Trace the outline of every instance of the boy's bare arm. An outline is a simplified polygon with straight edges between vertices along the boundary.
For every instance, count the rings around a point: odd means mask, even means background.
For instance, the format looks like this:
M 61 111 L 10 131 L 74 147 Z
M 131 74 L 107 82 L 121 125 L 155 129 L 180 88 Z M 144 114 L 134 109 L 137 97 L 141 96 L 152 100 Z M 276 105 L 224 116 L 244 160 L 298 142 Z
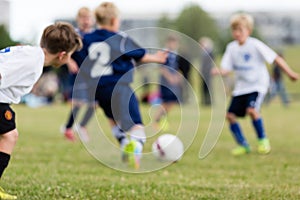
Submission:
M 154 54 L 150 54 L 146 53 L 144 56 L 140 61 L 144 63 L 152 63 L 150 62 L 159 63 L 165 63 L 168 55 L 169 54 L 165 51 L 158 51 Z
M 222 68 L 213 67 L 211 70 L 211 74 L 213 75 L 217 75 L 226 76 L 230 74 L 230 71 L 222 69 Z

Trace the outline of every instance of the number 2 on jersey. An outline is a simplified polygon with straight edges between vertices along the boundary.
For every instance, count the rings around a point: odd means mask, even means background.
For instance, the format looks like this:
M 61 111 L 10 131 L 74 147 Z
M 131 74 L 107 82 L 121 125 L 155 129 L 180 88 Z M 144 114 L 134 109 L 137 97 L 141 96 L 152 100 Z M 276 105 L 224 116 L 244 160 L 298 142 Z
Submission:
M 95 62 L 93 66 L 92 67 L 91 72 L 90 74 L 92 78 L 96 78 L 101 76 L 110 75 L 113 73 L 112 65 L 110 65 L 108 64 L 110 60 L 110 47 L 107 43 L 103 42 L 98 42 L 90 45 L 89 50 L 88 48 L 89 57 L 91 60 L 95 60 Z

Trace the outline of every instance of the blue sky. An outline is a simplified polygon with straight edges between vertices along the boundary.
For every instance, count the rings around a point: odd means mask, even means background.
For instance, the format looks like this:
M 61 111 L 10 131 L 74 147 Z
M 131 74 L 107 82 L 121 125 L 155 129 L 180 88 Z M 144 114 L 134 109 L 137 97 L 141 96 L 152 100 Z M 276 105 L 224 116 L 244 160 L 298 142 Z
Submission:
M 78 9 L 82 6 L 87 6 L 92 9 L 94 8 L 103 1 L 91 0 L 7 0 L 11 2 L 10 29 L 12 38 L 16 40 L 26 40 L 30 42 L 38 41 L 38 39 L 44 27 L 51 23 L 54 19 L 61 18 L 70 18 L 75 16 Z M 220 0 L 111 0 L 120 8 L 122 15 L 139 14 L 156 14 L 168 12 L 177 13 L 187 4 L 191 2 L 196 3 L 209 12 L 244 10 L 247 11 L 288 11 L 295 10 L 300 8 L 300 0 Z

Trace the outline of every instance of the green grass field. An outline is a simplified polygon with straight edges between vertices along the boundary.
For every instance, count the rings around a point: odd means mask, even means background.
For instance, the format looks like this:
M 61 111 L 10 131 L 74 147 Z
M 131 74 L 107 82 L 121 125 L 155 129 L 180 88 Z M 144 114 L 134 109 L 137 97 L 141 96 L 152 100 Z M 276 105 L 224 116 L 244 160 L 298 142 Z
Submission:
M 165 168 L 146 173 L 127 173 L 115 170 L 101 163 L 89 153 L 81 142 L 71 143 L 65 140 L 63 135 L 59 133 L 59 127 L 65 122 L 70 106 L 57 103 L 50 106 L 34 109 L 21 105 L 13 105 L 17 115 L 17 123 L 20 136 L 9 166 L 2 177 L 1 186 L 10 193 L 15 194 L 22 200 L 33 200 L 74 199 L 78 200 L 89 199 L 99 200 L 106 199 L 138 199 L 142 200 L 163 199 L 177 200 L 220 199 L 236 200 L 249 199 L 253 200 L 262 199 L 300 199 L 300 164 L 299 153 L 300 130 L 299 119 L 300 102 L 298 98 L 294 98 L 289 108 L 284 108 L 277 99 L 268 106 L 263 106 L 262 111 L 267 133 L 271 141 L 272 151 L 269 155 L 264 156 L 256 154 L 256 138 L 249 118 L 241 120 L 242 127 L 254 151 L 248 155 L 240 157 L 234 157 L 230 155 L 230 151 L 235 145 L 226 123 L 216 145 L 208 156 L 203 159 L 199 159 L 199 151 L 211 119 L 210 109 L 200 107 L 200 117 L 195 116 L 195 106 L 183 106 L 184 112 L 193 114 L 184 118 L 185 127 L 180 133 L 182 138 L 185 134 L 190 137 L 194 132 L 193 123 L 199 119 L 199 126 L 197 130 L 195 139 L 184 155 L 182 160 Z M 119 155 L 111 154 L 99 139 L 98 149 L 106 156 L 105 162 L 116 168 L 121 164 Z M 286 56 L 289 63 L 296 71 L 300 72 L 296 54 L 299 52 L 299 47 L 292 47 L 286 50 Z M 181 121 L 181 110 L 177 108 L 170 114 L 171 133 L 175 133 L 178 125 Z M 97 115 L 107 138 L 111 139 L 107 121 L 103 118 L 103 114 L 98 110 Z M 293 84 L 287 80 L 288 90 L 293 93 L 299 93 L 299 83 Z M 159 163 L 153 159 L 145 159 L 142 163 L 142 169 Z M 142 105 L 143 118 L 147 124 L 149 120 L 149 107 Z M 152 136 L 145 147 L 145 151 L 151 154 L 151 144 L 157 136 Z M 198 83 L 198 76 L 193 74 L 192 81 L 194 88 Z M 117 144 L 113 139 L 111 144 Z M 199 91 L 196 86 L 195 91 Z M 92 141 L 97 145 L 97 141 Z
M 13 106 L 17 113 L 17 120 L 20 136 L 9 166 L 2 177 L 1 184 L 8 192 L 18 195 L 19 199 L 25 200 L 70 199 L 138 199 L 144 200 L 151 199 L 239 199 L 300 199 L 300 163 L 299 156 L 300 152 L 299 143 L 300 126 L 298 125 L 300 102 L 295 102 L 288 108 L 283 107 L 276 99 L 271 105 L 262 109 L 265 120 L 266 128 L 273 148 L 271 154 L 263 156 L 254 152 L 248 155 L 240 157 L 232 157 L 229 152 L 235 145 L 226 125 L 213 151 L 204 159 L 198 159 L 199 150 L 210 119 L 210 110 L 200 108 L 201 114 L 200 126 L 195 139 L 181 161 L 163 169 L 153 172 L 138 174 L 126 173 L 114 170 L 102 164 L 91 156 L 86 150 L 81 142 L 71 143 L 65 140 L 58 130 L 60 126 L 66 117 L 69 107 L 65 105 L 57 104 L 37 109 L 32 109 L 21 105 Z M 241 121 L 251 145 L 255 151 L 256 139 L 248 118 Z M 178 108 L 172 112 L 171 121 L 172 125 L 178 123 Z M 143 105 L 142 109 L 144 114 L 149 107 Z M 146 146 L 146 150 L 151 147 L 151 139 Z M 119 161 L 119 157 L 110 158 Z M 102 116 L 101 112 L 97 111 L 97 115 Z M 188 134 L 190 130 L 184 130 Z M 184 109 L 194 109 L 188 107 Z M 104 125 L 108 123 L 103 121 Z

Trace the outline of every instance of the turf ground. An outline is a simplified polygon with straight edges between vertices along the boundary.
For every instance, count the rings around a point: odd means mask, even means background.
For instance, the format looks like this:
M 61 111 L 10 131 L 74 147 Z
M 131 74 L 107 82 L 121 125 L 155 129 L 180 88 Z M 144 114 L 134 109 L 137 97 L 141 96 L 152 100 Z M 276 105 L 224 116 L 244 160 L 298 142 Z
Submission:
M 203 140 L 204 132 L 210 119 L 210 110 L 201 108 L 201 123 L 195 139 L 181 161 L 163 169 L 148 173 L 136 174 L 120 172 L 112 169 L 102 164 L 91 156 L 80 142 L 72 143 L 65 140 L 58 130 L 64 120 L 69 109 L 66 105 L 57 104 L 37 109 L 32 109 L 21 105 L 13 106 L 17 113 L 17 120 L 20 136 L 10 164 L 1 181 L 1 185 L 11 193 L 16 194 L 21 200 L 48 199 L 150 199 L 253 199 L 300 199 L 300 160 L 299 135 L 300 131 L 299 120 L 300 102 L 295 102 L 288 108 L 283 107 L 276 99 L 271 105 L 263 107 L 263 114 L 265 118 L 266 128 L 272 144 L 272 152 L 265 157 L 254 152 L 248 155 L 236 158 L 231 156 L 229 152 L 234 145 L 233 140 L 226 126 L 224 128 L 221 136 L 212 152 L 204 159 L 198 159 L 199 150 Z M 241 121 L 250 143 L 255 150 L 256 140 L 248 118 Z M 173 111 L 171 123 L 177 124 L 178 109 Z M 148 109 L 147 105 L 142 107 L 144 113 Z M 97 111 L 97 115 L 102 116 L 101 112 Z M 149 149 L 151 144 L 147 144 L 146 149 Z
M 299 82 L 295 84 L 287 81 L 287 86 L 290 92 L 296 94 L 290 107 L 284 108 L 277 99 L 268 106 L 263 106 L 262 111 L 264 118 L 266 129 L 272 145 L 272 152 L 268 155 L 262 156 L 255 153 L 256 141 L 252 126 L 248 118 L 241 121 L 242 126 L 254 152 L 248 155 L 236 158 L 230 155 L 230 149 L 234 147 L 234 143 L 226 124 L 216 145 L 210 154 L 203 159 L 199 159 L 199 151 L 211 119 L 211 113 L 210 109 L 200 107 L 199 127 L 194 140 L 181 161 L 165 168 L 151 172 L 139 174 L 126 173 L 111 169 L 91 156 L 81 142 L 71 143 L 65 140 L 59 132 L 60 125 L 64 122 L 69 111 L 69 105 L 57 104 L 37 109 L 29 108 L 23 105 L 13 105 L 17 115 L 17 122 L 20 136 L 9 166 L 2 177 L 1 184 L 8 192 L 18 195 L 19 199 L 30 200 L 77 199 L 75 200 L 90 199 L 98 200 L 107 199 L 138 199 L 142 200 L 163 199 L 177 200 L 194 199 L 219 199 L 238 200 L 249 199 L 253 200 L 262 199 L 300 199 L 300 158 L 299 137 L 300 130 L 299 119 L 300 101 L 298 96 L 299 90 Z M 290 47 L 284 52 L 290 65 L 299 72 L 299 63 L 297 57 L 300 47 Z M 170 121 L 173 132 L 180 122 L 180 109 L 175 109 L 170 116 Z M 102 117 L 102 113 L 98 110 L 97 115 L 105 133 L 109 138 L 110 134 L 107 121 Z M 179 134 L 190 134 L 194 132 L 194 127 L 189 125 Z M 145 121 L 149 120 L 147 115 L 149 106 L 141 106 Z M 196 109 L 192 106 L 187 106 L 183 109 L 188 113 L 194 113 Z M 153 138 L 150 138 L 144 150 L 150 152 Z M 119 157 L 115 158 L 111 157 L 112 165 L 118 166 Z M 198 78 L 194 74 L 192 81 L 194 86 L 198 84 Z M 189 123 L 196 119 L 192 117 L 185 120 Z M 99 145 L 105 154 L 111 155 Z M 141 165 L 147 165 L 146 161 Z

